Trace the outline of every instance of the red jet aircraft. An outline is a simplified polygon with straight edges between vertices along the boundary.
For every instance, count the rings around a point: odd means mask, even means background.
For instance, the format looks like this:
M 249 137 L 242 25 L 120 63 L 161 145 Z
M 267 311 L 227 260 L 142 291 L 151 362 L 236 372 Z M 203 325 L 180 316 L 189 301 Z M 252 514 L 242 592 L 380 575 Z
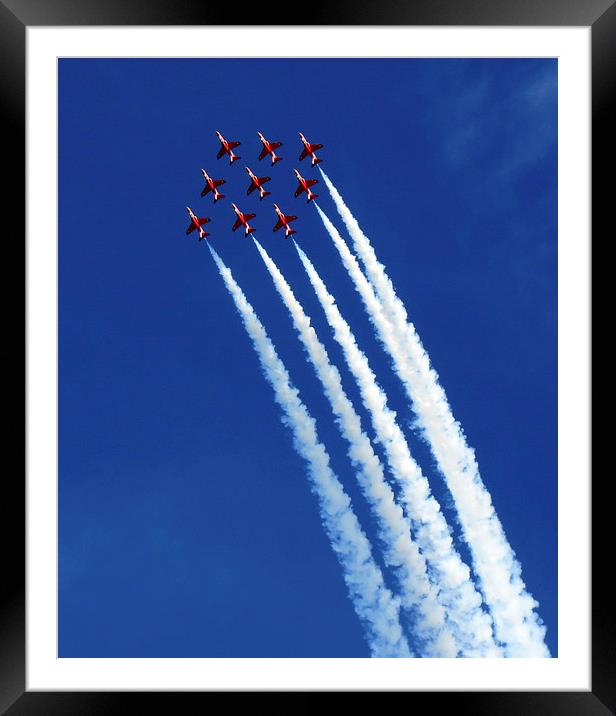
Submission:
M 297 219 L 297 216 L 291 215 L 285 215 L 279 208 L 276 203 L 274 206 L 275 210 L 279 218 L 273 229 L 274 233 L 275 232 L 284 226 L 285 228 L 285 239 L 297 232 L 289 227 L 289 224 L 293 221 Z
M 235 222 L 232 227 L 232 231 L 236 231 L 242 224 L 245 229 L 245 236 L 247 236 L 251 233 L 255 231 L 255 229 L 249 226 L 249 221 L 254 218 L 257 214 L 251 213 L 243 214 L 233 202 L 232 205 L 233 209 L 237 217 Z
M 309 155 L 311 156 L 312 160 L 312 166 L 313 166 L 323 161 L 322 159 L 316 157 L 315 152 L 324 146 L 321 144 L 310 144 L 303 134 L 299 131 L 299 135 L 304 146 L 303 150 L 299 157 L 300 161 Z
M 220 132 L 216 131 L 216 133 L 222 145 L 217 155 L 217 159 L 220 159 L 225 153 L 229 155 L 230 161 L 229 163 L 232 164 L 236 160 L 241 158 L 234 154 L 232 150 L 242 143 L 238 141 L 228 141 L 222 136 Z
M 224 198 L 224 195 L 219 192 L 217 188 L 225 183 L 225 179 L 221 179 L 215 180 L 211 179 L 205 170 L 201 168 L 201 171 L 205 180 L 206 184 L 204 188 L 201 193 L 201 197 L 203 197 L 211 191 L 214 193 L 214 204 L 219 199 Z
M 190 207 L 186 207 L 188 213 L 190 217 L 191 222 L 188 227 L 186 231 L 186 235 L 190 234 L 197 228 L 199 232 L 199 241 L 210 235 L 210 234 L 202 229 L 202 225 L 210 222 L 210 218 L 204 217 L 198 218 L 193 212 Z
M 306 179 L 300 174 L 298 170 L 294 169 L 295 174 L 298 180 L 299 184 L 295 192 L 295 197 L 298 197 L 302 192 L 306 192 L 307 196 L 307 203 L 314 199 L 315 199 L 319 196 L 315 194 L 309 188 L 319 182 L 315 179 Z
M 283 158 L 276 155 L 274 150 L 282 146 L 282 142 L 270 142 L 263 136 L 261 132 L 257 132 L 259 138 L 263 145 L 263 148 L 259 156 L 259 160 L 261 160 L 270 154 L 272 159 L 272 166 Z
M 250 177 L 251 181 L 247 191 L 248 195 L 252 193 L 255 189 L 258 189 L 260 193 L 260 201 L 266 196 L 271 194 L 271 192 L 264 190 L 262 185 L 267 182 L 270 181 L 270 177 L 256 177 L 249 167 L 246 167 L 246 170 Z

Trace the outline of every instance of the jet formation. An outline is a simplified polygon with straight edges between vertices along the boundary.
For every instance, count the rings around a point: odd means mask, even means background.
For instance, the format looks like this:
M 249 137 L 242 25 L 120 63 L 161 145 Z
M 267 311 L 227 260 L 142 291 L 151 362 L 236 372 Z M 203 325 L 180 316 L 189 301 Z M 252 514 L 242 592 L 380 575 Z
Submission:
M 271 195 L 271 192 L 267 191 L 262 186 L 272 178 L 268 177 L 256 177 L 249 167 L 246 167 L 246 170 L 249 175 L 251 181 L 246 193 L 249 195 L 256 189 L 258 189 L 260 194 L 260 201 L 266 196 Z
M 295 174 L 298 180 L 299 184 L 295 192 L 296 199 L 302 192 L 306 192 L 307 196 L 307 203 L 319 196 L 315 194 L 309 188 L 319 182 L 317 179 L 306 179 L 300 174 L 298 170 L 294 169 Z
M 256 132 L 261 145 L 261 150 L 258 156 L 259 162 L 269 156 L 272 167 L 284 159 L 275 152 L 284 144 L 279 141 L 270 141 L 260 132 Z M 250 223 L 257 215 L 253 212 L 242 212 L 236 203 L 230 203 L 236 218 L 231 227 L 233 233 L 243 226 L 245 238 L 257 231 Z M 246 193 L 249 196 L 258 190 L 260 202 L 273 193 L 264 189 L 264 184 L 271 181 L 271 176 L 258 177 L 247 165 L 245 168 L 250 180 Z M 205 183 L 201 193 L 202 198 L 211 193 L 214 199 L 214 204 L 225 197 L 218 188 L 227 182 L 224 178 L 212 179 L 205 169 L 201 168 L 201 173 Z M 299 218 L 295 215 L 283 213 L 278 204 L 272 203 L 277 220 L 273 228 L 274 233 L 284 228 L 284 237 L 287 238 L 297 233 L 289 224 Z M 233 151 L 242 143 L 238 141 L 229 141 L 217 130 L 216 135 L 221 145 L 216 155 L 217 159 L 228 156 L 230 166 L 241 157 Z M 319 196 L 311 191 L 311 187 L 318 183 L 318 179 L 304 178 L 297 169 L 293 169 L 298 185 L 294 195 L 295 199 L 305 192 L 307 204 Z M 185 207 L 191 220 L 186 232 L 187 236 L 197 229 L 200 242 L 211 235 L 201 227 L 212 220 L 208 217 L 198 217 L 190 207 Z M 300 131 L 299 135 L 303 148 L 299 156 L 299 162 L 310 156 L 312 168 L 324 160 L 315 154 L 323 145 L 309 142 Z
M 223 137 L 221 133 L 217 131 L 216 133 L 221 144 L 221 148 L 219 150 L 217 155 L 217 159 L 221 159 L 225 154 L 225 153 L 229 155 L 229 164 L 231 165 L 235 161 L 241 158 L 240 156 L 234 154 L 233 149 L 240 145 L 242 143 L 238 141 L 228 141 Z
M 225 196 L 218 191 L 217 187 L 225 184 L 225 179 L 216 179 L 218 180 L 211 179 L 205 170 L 201 169 L 204 178 L 206 183 L 204 188 L 201 193 L 201 197 L 203 197 L 209 193 L 210 191 L 214 193 L 214 203 L 221 199 Z
M 190 223 L 186 231 L 186 235 L 188 235 L 197 229 L 199 233 L 199 241 L 200 241 L 210 235 L 210 234 L 202 229 L 202 225 L 210 222 L 210 218 L 206 217 L 197 217 L 193 212 L 190 207 L 186 207 L 188 213 L 190 218 Z
M 291 222 L 296 220 L 298 216 L 290 215 L 285 215 L 280 209 L 277 204 L 274 204 L 275 211 L 278 216 L 278 220 L 273 228 L 273 232 L 277 231 L 284 226 L 285 230 L 285 239 L 298 232 L 291 229 L 289 225 Z
M 282 157 L 276 156 L 275 150 L 282 146 L 282 142 L 271 142 L 267 141 L 261 132 L 257 132 L 259 138 L 263 145 L 263 148 L 259 156 L 259 160 L 263 159 L 269 154 L 271 157 L 271 162 L 272 166 L 277 162 L 282 160 Z
M 304 144 L 304 148 L 299 157 L 299 161 L 301 161 L 308 156 L 310 156 L 312 161 L 312 166 L 314 166 L 323 160 L 316 156 L 315 152 L 324 146 L 321 144 L 312 144 L 308 142 L 304 135 L 300 132 L 299 135 L 302 142 Z
M 250 220 L 256 217 L 256 213 L 242 213 L 236 205 L 237 204 L 232 203 L 232 207 L 236 215 L 236 220 L 232 226 L 232 231 L 236 231 L 242 224 L 245 229 L 245 236 L 247 236 L 256 230 L 248 224 Z

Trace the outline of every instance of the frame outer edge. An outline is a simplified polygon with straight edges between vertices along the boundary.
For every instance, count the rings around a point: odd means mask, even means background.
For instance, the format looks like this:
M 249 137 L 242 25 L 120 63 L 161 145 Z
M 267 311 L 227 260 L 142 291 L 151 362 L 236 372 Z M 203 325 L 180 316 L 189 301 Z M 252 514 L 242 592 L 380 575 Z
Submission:
M 368 3 L 352 8 L 347 2 L 320 15 L 320 24 L 333 24 L 352 17 L 356 24 L 518 24 L 592 24 L 592 132 L 601 153 L 593 153 L 593 214 L 597 226 L 602 218 L 607 219 L 610 185 L 601 185 L 599 174 L 603 168 L 607 177 L 609 157 L 615 155 L 608 126 L 607 106 L 616 82 L 616 5 L 613 0 L 589 0 L 585 3 L 559 3 L 552 0 L 531 3 L 524 1 L 513 11 L 511 3 L 495 0 L 491 3 L 474 2 L 472 8 L 449 5 L 439 10 L 429 3 L 408 10 L 396 9 L 397 20 L 381 5 L 376 11 L 381 23 L 374 22 L 375 4 Z M 3 127 L 16 146 L 25 146 L 25 24 L 181 24 L 191 19 L 214 24 L 223 20 L 222 14 L 204 12 L 203 4 L 185 0 L 169 11 L 169 1 L 155 0 L 136 8 L 111 0 L 105 6 L 92 0 L 82 0 L 79 6 L 72 0 L 22 0 L 14 14 L 7 7 L 17 5 L 17 0 L 4 0 L 0 6 L 0 104 Z M 11 579 L 3 580 L 4 598 L 0 613 L 0 713 L 22 714 L 31 713 L 83 713 L 136 705 L 132 694 L 65 694 L 23 693 L 25 688 L 25 597 L 22 587 L 25 581 L 23 552 L 17 548 L 14 555 L 8 550 L 9 565 L 5 567 Z M 598 569 L 601 557 L 595 553 L 593 561 L 593 693 L 554 693 L 428 694 L 429 698 L 452 703 L 447 696 L 453 696 L 460 711 L 474 699 L 474 714 L 493 713 L 494 699 L 499 703 L 499 714 L 546 713 L 599 715 L 609 713 L 616 705 L 616 686 L 611 678 L 610 669 L 615 662 L 613 618 L 608 606 L 607 576 Z M 4 195 L 6 205 L 18 209 L 12 213 L 21 217 L 25 216 L 25 200 L 20 179 L 26 180 L 22 149 L 21 161 L 12 167 L 13 173 Z M 600 509 L 606 517 L 608 500 L 597 499 L 592 502 L 597 519 L 593 520 L 593 544 L 601 545 L 608 535 L 600 527 Z M 5 486 L 6 505 L 23 501 L 23 487 L 19 480 L 6 480 Z M 7 546 L 15 543 L 15 527 L 4 522 L 2 528 Z M 16 509 L 16 532 L 25 528 L 25 516 Z M 156 694 L 155 699 L 182 698 L 189 694 Z M 20 236 L 24 226 L 20 218 L 14 236 Z M 22 346 L 26 343 L 23 323 L 21 328 Z M 140 700 L 148 694 L 139 693 Z
M 6 179 L 1 197 L 3 206 L 10 207 L 10 211 L 4 212 L 7 230 L 4 235 L 14 237 L 5 243 L 5 266 L 13 265 L 13 274 L 20 276 L 25 274 L 25 244 L 20 239 L 24 234 L 25 196 L 25 27 L 15 15 L 0 2 L 0 118 L 3 140 L 3 168 Z M 25 491 L 22 471 L 13 468 L 4 470 L 2 485 L 2 501 L 6 508 L 0 521 L 3 567 L 0 609 L 0 714 L 25 691 Z M 1 281 L 3 305 L 10 308 L 3 317 L 15 326 L 13 338 L 5 343 L 6 376 L 17 394 L 15 401 L 6 401 L 5 444 L 21 450 L 17 466 L 25 454 L 25 401 L 19 385 L 25 386 L 25 294 L 10 281 Z M 21 311 L 18 304 L 23 300 Z
M 613 108 L 616 84 L 616 4 L 614 4 L 592 25 L 591 34 L 592 70 L 592 169 L 591 173 L 592 191 L 591 215 L 592 219 L 591 235 L 596 233 L 607 239 L 613 234 L 613 160 L 616 155 L 616 145 L 614 134 Z M 610 583 L 613 572 L 608 565 L 613 561 L 612 504 L 608 491 L 613 482 L 604 473 L 592 483 L 592 551 L 591 555 L 592 613 L 592 691 L 612 712 L 616 713 L 616 681 L 613 676 L 616 665 L 616 638 L 614 624 L 612 590 Z M 592 375 L 590 389 L 592 396 Z M 592 347 L 592 334 L 589 338 Z M 592 314 L 590 324 L 592 333 Z
M 337 0 L 337 2 L 310 6 L 310 10 L 305 17 L 289 2 L 269 4 L 266 18 L 276 18 L 278 25 L 304 24 L 313 25 L 510 25 L 515 26 L 592 25 L 610 6 L 615 0 L 518 0 L 514 3 L 509 0 L 416 0 L 410 2 L 384 2 L 380 0 Z M 192 24 L 215 25 L 237 25 L 237 14 L 220 3 L 205 3 L 200 0 L 150 0 L 143 2 L 118 0 L 1 0 L 26 25 L 70 25 L 175 25 Z M 274 23 L 264 21 L 261 5 L 249 4 L 242 8 L 241 25 L 269 25 Z

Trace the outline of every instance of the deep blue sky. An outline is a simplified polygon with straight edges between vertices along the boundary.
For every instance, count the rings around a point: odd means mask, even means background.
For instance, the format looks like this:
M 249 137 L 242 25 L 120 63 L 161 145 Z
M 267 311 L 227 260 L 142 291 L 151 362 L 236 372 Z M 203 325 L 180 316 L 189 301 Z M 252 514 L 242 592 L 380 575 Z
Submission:
M 451 502 L 425 448 L 410 431 L 411 411 L 363 312 L 363 308 L 313 207 L 294 197 L 294 166 L 307 176 L 319 176 L 299 155 L 298 130 L 323 145 L 324 167 L 368 235 L 404 301 L 477 456 L 484 479 L 547 627 L 549 648 L 557 650 L 557 62 L 551 60 L 68 60 L 59 62 L 59 651 L 62 657 L 293 657 L 368 656 L 368 650 L 319 519 L 316 503 L 243 328 L 204 243 L 185 236 L 187 203 L 201 216 L 211 216 L 211 240 L 257 310 L 302 395 L 370 537 L 375 527 L 358 491 L 328 406 L 253 244 L 231 229 L 233 200 L 245 211 L 255 211 L 257 235 L 289 280 L 327 347 L 368 430 L 368 419 L 291 243 L 271 231 L 275 220 L 270 198 L 298 217 L 296 235 L 335 296 L 405 427 L 412 447 L 457 533 Z M 258 161 L 257 130 L 284 143 L 278 165 Z M 271 175 L 272 198 L 247 197 L 246 163 L 260 175 Z M 241 143 L 239 162 L 216 161 L 216 130 Z M 224 200 L 201 199 L 201 168 L 226 181 Z M 316 186 L 320 204 L 346 236 L 323 182 Z

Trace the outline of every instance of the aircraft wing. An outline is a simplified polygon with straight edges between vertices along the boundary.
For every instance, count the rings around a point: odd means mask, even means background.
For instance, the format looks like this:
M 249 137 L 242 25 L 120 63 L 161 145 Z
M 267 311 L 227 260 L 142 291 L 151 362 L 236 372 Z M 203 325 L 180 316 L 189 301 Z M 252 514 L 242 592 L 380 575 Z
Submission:
M 217 154 L 217 159 L 219 159 L 223 157 L 226 151 L 224 147 L 222 145 Z
M 245 221 L 247 222 L 256 217 L 256 214 L 254 213 L 248 213 L 250 214 L 245 214 L 244 217 Z
M 255 183 L 251 181 L 251 183 L 247 191 L 247 193 L 248 195 L 252 193 L 257 187 Z
M 222 179 L 217 180 L 213 181 L 213 185 L 215 188 L 222 185 L 222 184 L 226 183 L 226 180 Z
M 303 187 L 300 183 L 295 192 L 295 197 L 297 197 L 301 194 L 303 190 Z
M 310 187 L 318 183 L 318 180 L 316 179 L 307 179 L 306 182 L 307 186 Z
M 261 152 L 259 156 L 259 160 L 262 160 L 268 153 L 268 151 L 266 147 L 264 147 Z
M 297 216 L 291 215 L 285 215 L 285 220 L 286 218 L 287 223 L 289 223 L 297 219 Z
M 196 227 L 194 223 L 192 222 L 191 222 L 186 231 L 186 235 L 190 234 L 191 232 L 195 230 Z
M 233 149 L 240 145 L 242 143 L 239 141 L 232 141 L 228 142 L 229 149 Z
M 307 155 L 308 157 L 308 151 L 306 147 L 305 146 L 302 152 L 299 157 L 299 159 L 300 161 L 304 159 Z
M 201 197 L 203 197 L 208 194 L 211 190 L 211 189 L 208 183 L 204 188 L 201 193 Z
M 270 147 L 273 151 L 281 146 L 282 146 L 282 142 L 273 142 L 271 144 L 270 142 Z
M 238 217 L 232 227 L 232 230 L 235 231 L 241 226 L 242 222 Z
M 277 223 L 276 224 L 273 229 L 274 232 L 280 229 L 284 225 L 281 219 L 278 219 Z
M 311 144 L 310 147 L 311 151 L 316 151 L 320 149 L 325 145 L 322 144 Z

